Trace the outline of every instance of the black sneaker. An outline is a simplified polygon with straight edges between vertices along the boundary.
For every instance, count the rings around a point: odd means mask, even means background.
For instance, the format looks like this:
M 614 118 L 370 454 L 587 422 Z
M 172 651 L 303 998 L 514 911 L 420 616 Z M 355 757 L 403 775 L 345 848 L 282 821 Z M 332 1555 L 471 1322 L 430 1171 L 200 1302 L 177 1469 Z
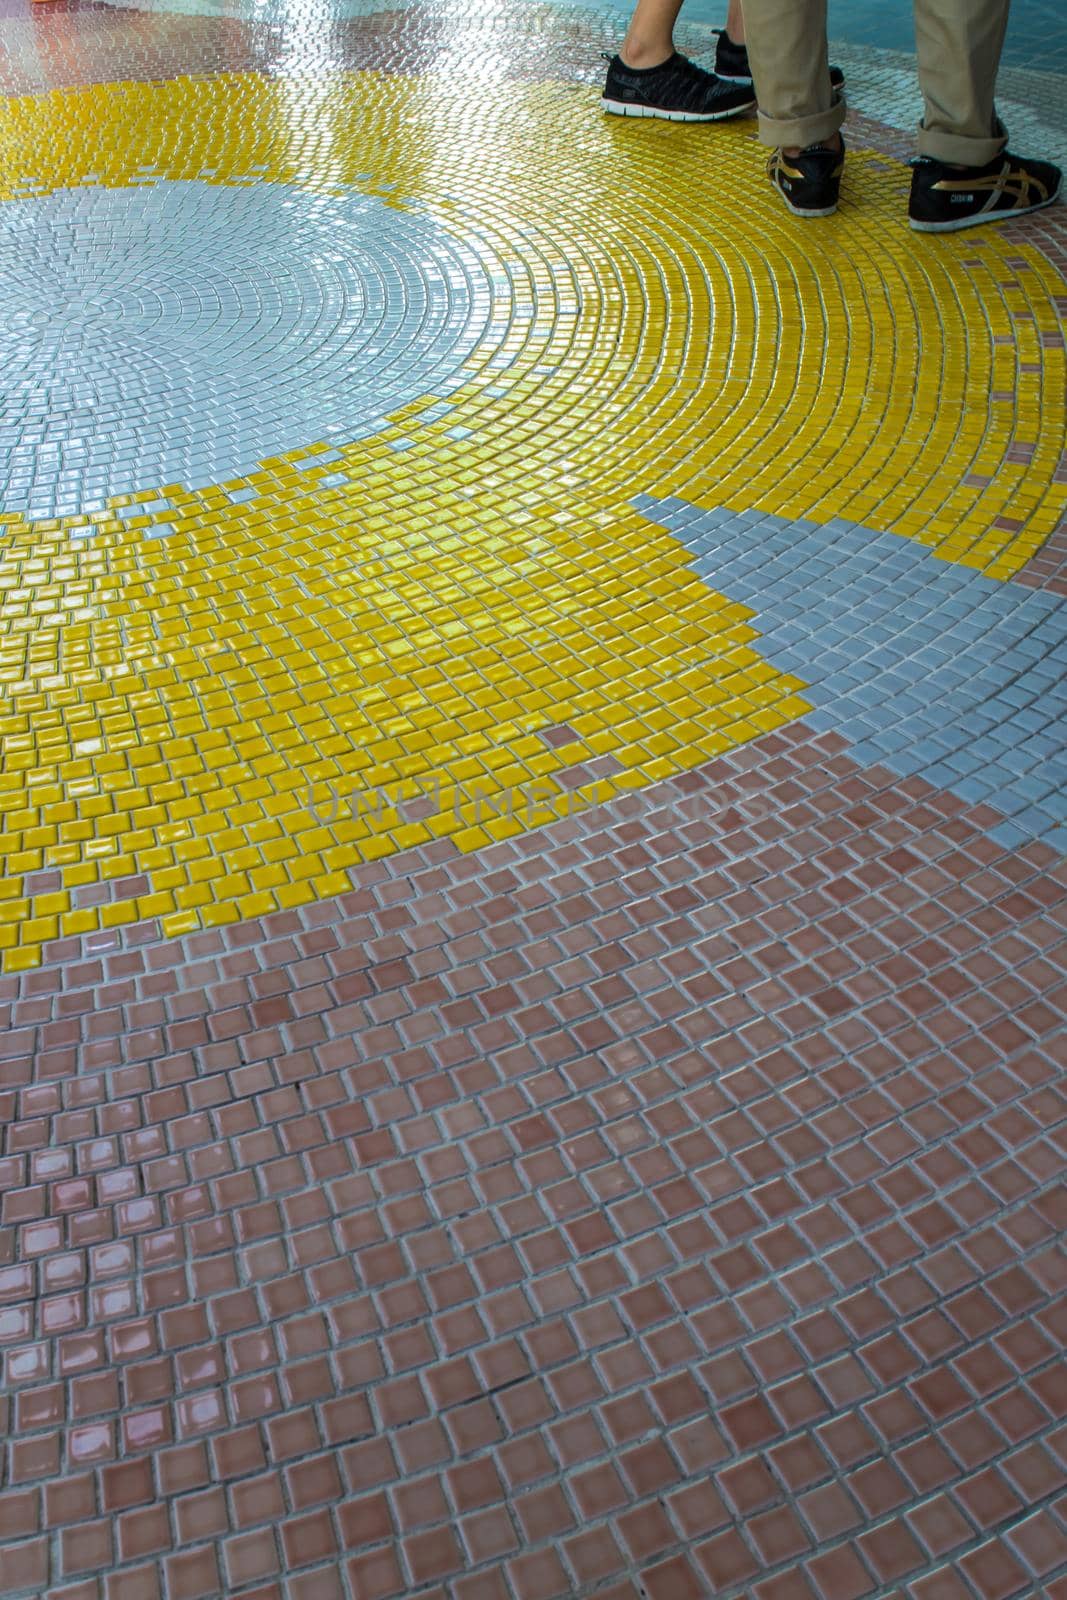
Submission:
M 730 39 L 725 29 L 716 31 L 717 39 L 714 69 L 717 76 L 727 81 L 750 81 L 752 77 L 746 45 L 736 43 Z M 843 70 L 835 65 L 830 65 L 830 82 L 835 89 L 841 88 L 845 82 Z
M 780 192 L 788 208 L 797 215 L 808 218 L 829 216 L 837 210 L 841 177 L 844 163 L 844 141 L 839 153 L 819 145 L 811 146 L 795 157 L 786 157 L 781 149 L 774 150 L 768 165 L 769 176 Z
M 1055 165 L 1038 160 L 1019 158 L 1006 151 L 982 167 L 962 167 L 920 157 L 913 165 L 908 219 L 913 230 L 927 232 L 950 232 L 985 223 L 1006 221 L 1052 204 L 1060 194 L 1062 174 Z
M 751 82 L 742 84 L 726 83 L 676 52 L 669 60 L 655 67 L 644 69 L 631 68 L 617 55 L 604 57 L 609 63 L 602 103 L 605 112 L 627 116 L 652 117 L 675 121 L 705 122 L 725 119 L 751 108 L 755 103 Z

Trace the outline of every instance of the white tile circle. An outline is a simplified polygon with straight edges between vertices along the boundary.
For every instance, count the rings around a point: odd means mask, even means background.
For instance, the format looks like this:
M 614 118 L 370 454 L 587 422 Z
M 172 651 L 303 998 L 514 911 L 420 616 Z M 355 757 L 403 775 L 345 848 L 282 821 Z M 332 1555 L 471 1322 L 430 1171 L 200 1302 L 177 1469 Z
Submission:
M 425 394 L 446 393 L 463 380 L 462 365 L 486 336 L 508 297 L 500 279 L 470 246 L 444 232 L 425 211 L 399 209 L 363 192 L 327 197 L 265 182 L 241 187 L 161 179 L 152 185 L 113 190 L 86 187 L 0 205 L 0 506 L 38 518 L 99 508 L 108 497 L 177 482 L 190 489 L 246 474 L 265 458 L 325 439 L 339 443 L 369 436 L 384 426 L 386 414 Z

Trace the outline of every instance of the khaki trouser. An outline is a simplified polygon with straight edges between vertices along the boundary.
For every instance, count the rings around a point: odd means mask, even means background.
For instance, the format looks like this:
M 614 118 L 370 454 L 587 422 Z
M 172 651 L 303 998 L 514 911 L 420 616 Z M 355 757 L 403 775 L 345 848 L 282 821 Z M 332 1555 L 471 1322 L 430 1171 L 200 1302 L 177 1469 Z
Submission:
M 950 163 L 979 166 L 992 161 L 1005 146 L 1007 136 L 994 110 L 994 88 L 1009 10 L 1009 0 L 914 0 L 919 80 L 926 107 L 917 138 L 920 153 Z M 844 99 L 830 88 L 826 36 L 827 0 L 743 0 L 748 51 L 760 109 L 760 139 L 770 147 L 804 147 L 824 140 L 841 128 L 845 114 Z

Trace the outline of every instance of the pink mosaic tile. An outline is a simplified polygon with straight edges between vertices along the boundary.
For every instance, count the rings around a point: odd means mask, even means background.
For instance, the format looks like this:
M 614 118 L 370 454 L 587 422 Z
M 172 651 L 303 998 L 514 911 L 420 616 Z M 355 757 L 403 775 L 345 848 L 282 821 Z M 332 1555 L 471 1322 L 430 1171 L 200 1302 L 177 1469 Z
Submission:
M 1040 845 L 1012 853 L 991 845 L 984 815 L 927 788 L 855 768 L 840 740 L 790 729 L 677 782 L 471 858 L 438 850 L 363 869 L 348 896 L 254 926 L 63 959 L 12 984 L 11 1005 L 48 1003 L 30 1034 L 68 1015 L 71 1070 L 41 1075 L 35 1047 L 8 1057 L 4 1110 L 5 1228 L 17 1251 L 0 1271 L 0 1323 L 9 1423 L 0 1517 L 9 1528 L 13 1593 L 104 1583 L 110 1595 L 301 1594 L 317 1572 L 341 1594 L 578 1595 L 639 1581 L 645 1594 L 787 1595 L 1016 1594 L 1059 1577 L 1064 1551 L 1062 1081 L 1062 864 Z M 114 1038 L 160 988 L 173 1026 L 225 1002 L 232 1029 L 97 1070 L 98 994 L 116 986 Z M 433 1022 L 420 1044 L 384 1043 L 346 996 L 353 973 Z M 324 1035 L 311 1047 L 290 1038 L 302 995 L 321 991 Z M 421 946 L 429 906 L 465 909 L 464 931 Z M 765 798 L 757 831 L 737 828 L 753 793 Z M 285 995 L 264 1033 L 261 999 Z M 609 910 L 586 891 L 615 882 Z M 63 1204 L 36 1206 L 51 1185 Z

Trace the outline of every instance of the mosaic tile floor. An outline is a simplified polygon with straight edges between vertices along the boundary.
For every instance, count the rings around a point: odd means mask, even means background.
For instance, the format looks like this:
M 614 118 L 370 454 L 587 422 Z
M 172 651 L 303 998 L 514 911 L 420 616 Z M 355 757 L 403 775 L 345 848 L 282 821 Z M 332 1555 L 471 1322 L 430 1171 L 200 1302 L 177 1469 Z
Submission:
M 750 120 L 710 129 L 602 117 L 598 52 L 618 42 L 622 6 L 510 0 L 0 0 L 0 1592 L 22 1600 L 1067 1600 L 1067 1092 L 1067 372 L 1067 211 L 935 240 L 901 224 L 916 93 L 902 3 L 831 8 L 852 106 L 849 166 L 839 215 L 805 226 L 773 203 Z M 1044 0 L 1015 7 L 999 102 L 1022 150 L 1067 157 L 1067 20 Z M 678 42 L 704 54 L 721 8 L 694 0 Z

